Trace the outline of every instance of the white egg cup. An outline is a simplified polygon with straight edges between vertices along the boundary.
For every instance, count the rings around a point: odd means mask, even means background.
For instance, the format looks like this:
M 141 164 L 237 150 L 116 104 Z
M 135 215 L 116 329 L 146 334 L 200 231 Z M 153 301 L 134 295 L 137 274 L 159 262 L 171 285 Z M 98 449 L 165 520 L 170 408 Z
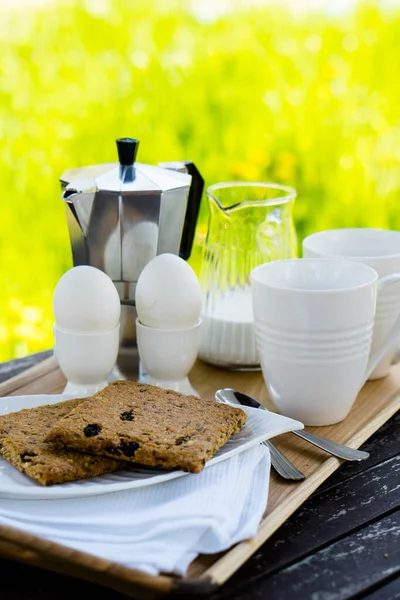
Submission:
M 158 329 L 146 326 L 136 320 L 137 341 L 142 368 L 139 379 L 142 383 L 146 383 L 179 392 L 183 394 L 199 396 L 198 392 L 191 386 L 188 375 L 196 360 L 198 354 L 200 338 L 201 319 L 193 326 L 181 329 Z
M 63 393 L 73 395 L 77 397 L 85 397 L 91 395 L 109 385 L 107 379 L 113 369 L 117 360 L 119 345 L 119 326 L 107 331 L 99 333 L 81 333 L 62 329 L 56 326 L 54 328 L 54 354 L 62 372 L 68 381 Z

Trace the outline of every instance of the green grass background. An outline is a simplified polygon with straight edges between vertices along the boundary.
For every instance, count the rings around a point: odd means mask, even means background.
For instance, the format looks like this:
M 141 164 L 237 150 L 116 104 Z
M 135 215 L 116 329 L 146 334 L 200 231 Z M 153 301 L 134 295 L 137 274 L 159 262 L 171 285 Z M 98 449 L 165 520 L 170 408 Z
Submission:
M 208 185 L 223 180 L 261 180 L 290 184 L 298 190 L 295 218 L 299 240 L 311 231 L 334 227 L 357 226 L 400 228 L 400 11 L 367 1 L 359 2 L 353 11 L 335 16 L 320 12 L 297 13 L 278 5 L 251 5 L 241 1 L 219 16 L 204 16 L 202 1 L 154 0 L 79 0 L 66 2 L 58 0 L 35 6 L 10 2 L 0 7 L 0 361 L 53 346 L 51 296 L 58 279 L 72 264 L 63 203 L 60 198 L 59 176 L 67 168 L 116 160 L 115 138 L 129 135 L 140 139 L 140 162 L 187 159 L 195 160 Z M 193 262 L 198 269 L 199 249 L 204 240 L 207 212 L 204 199 Z

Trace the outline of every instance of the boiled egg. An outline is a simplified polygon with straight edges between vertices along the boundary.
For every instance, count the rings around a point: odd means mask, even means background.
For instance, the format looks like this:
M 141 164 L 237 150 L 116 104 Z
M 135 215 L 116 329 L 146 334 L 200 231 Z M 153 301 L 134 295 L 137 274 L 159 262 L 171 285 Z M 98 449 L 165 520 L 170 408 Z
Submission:
M 156 256 L 144 267 L 138 279 L 136 290 L 136 307 L 139 320 L 145 326 L 160 329 L 182 329 L 195 325 L 199 320 L 202 304 L 201 288 L 197 277 L 193 269 L 186 261 L 175 255 L 166 253 Z
M 53 311 L 57 327 L 66 330 L 83 333 L 97 333 L 114 329 L 119 323 L 121 307 L 118 293 L 111 279 L 102 271 L 94 267 L 81 265 L 73 268 L 66 272 L 57 283 L 53 296 Z

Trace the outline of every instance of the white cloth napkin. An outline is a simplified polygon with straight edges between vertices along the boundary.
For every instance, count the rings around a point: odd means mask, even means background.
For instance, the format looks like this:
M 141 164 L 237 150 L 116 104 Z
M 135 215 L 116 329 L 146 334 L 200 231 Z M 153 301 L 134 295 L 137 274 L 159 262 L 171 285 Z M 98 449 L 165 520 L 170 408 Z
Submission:
M 259 445 L 205 469 L 199 474 L 190 474 L 184 477 L 151 486 L 84 498 L 43 500 L 24 500 L 0 499 L 0 523 L 19 528 L 63 545 L 153 574 L 163 572 L 184 575 L 188 567 L 198 554 L 219 552 L 242 540 L 255 535 L 267 503 L 270 467 L 269 451 L 264 445 Z

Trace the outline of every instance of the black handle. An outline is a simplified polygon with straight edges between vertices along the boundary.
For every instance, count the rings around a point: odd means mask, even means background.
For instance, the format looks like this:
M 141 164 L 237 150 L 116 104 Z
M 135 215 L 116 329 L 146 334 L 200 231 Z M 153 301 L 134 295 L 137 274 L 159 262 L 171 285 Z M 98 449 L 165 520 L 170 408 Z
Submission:
M 204 180 L 193 162 L 189 161 L 181 161 L 185 164 L 188 173 L 192 176 L 192 180 L 189 192 L 181 241 L 179 256 L 186 260 L 190 257 L 194 239 L 196 226 L 204 187 Z
M 234 394 L 236 398 L 240 403 L 242 405 L 254 408 L 258 408 L 262 407 L 262 404 L 254 399 L 242 393 L 237 391 L 236 390 Z
M 116 140 L 117 146 L 118 151 L 119 161 L 121 165 L 128 166 L 132 165 L 135 161 L 138 150 L 139 144 L 139 140 L 132 138 L 121 138 Z
M 132 138 L 121 138 L 116 140 L 117 146 L 120 165 L 120 180 L 126 183 L 134 181 L 135 175 L 134 163 L 136 160 L 139 144 L 139 140 Z

